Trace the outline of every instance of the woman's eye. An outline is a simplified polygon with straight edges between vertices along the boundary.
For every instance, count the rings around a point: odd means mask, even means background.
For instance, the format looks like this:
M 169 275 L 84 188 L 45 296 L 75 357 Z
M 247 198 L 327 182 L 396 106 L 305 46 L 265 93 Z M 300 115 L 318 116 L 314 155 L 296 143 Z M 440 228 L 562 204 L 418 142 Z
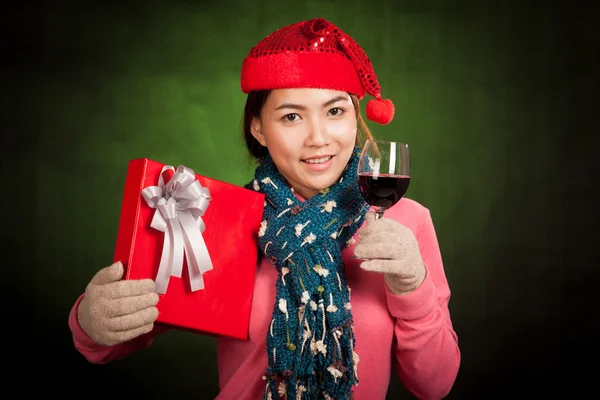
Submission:
M 298 115 L 299 114 L 292 113 L 290 114 L 288 114 L 283 117 L 285 121 L 293 122 L 297 119 Z
M 336 116 L 341 115 L 343 112 L 343 110 L 339 108 L 332 108 L 329 112 L 331 115 Z

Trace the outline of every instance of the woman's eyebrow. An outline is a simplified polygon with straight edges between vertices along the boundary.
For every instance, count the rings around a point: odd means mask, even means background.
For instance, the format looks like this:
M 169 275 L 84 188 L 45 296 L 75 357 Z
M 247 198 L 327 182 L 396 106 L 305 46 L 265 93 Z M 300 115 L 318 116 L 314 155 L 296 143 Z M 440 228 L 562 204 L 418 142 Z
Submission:
M 277 107 L 275 110 L 280 110 L 286 108 L 300 110 L 305 110 L 306 108 L 305 106 L 293 103 L 284 103 Z M 322 107 L 325 108 L 339 101 L 343 101 L 347 99 L 346 97 L 342 96 L 336 96 L 323 104 Z

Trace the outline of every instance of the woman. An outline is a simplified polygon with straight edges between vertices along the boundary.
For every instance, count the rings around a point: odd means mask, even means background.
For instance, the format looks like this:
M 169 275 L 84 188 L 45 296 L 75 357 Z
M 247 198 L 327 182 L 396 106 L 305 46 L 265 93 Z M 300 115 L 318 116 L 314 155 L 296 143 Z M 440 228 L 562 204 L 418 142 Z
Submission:
M 459 369 L 460 353 L 448 309 L 449 291 L 429 210 L 406 197 L 387 211 L 384 218 L 376 219 L 361 198 L 356 185 L 356 166 L 361 142 L 372 137 L 360 115 L 358 101 L 368 93 L 376 98 L 367 104 L 367 118 L 380 123 L 389 123 L 395 114 L 391 101 L 381 99 L 378 82 L 368 57 L 351 37 L 326 20 L 316 19 L 283 27 L 262 40 L 244 60 L 241 79 L 242 91 L 248 95 L 244 116 L 244 135 L 250 154 L 260 162 L 248 187 L 266 194 L 264 220 L 257 237 L 263 256 L 258 267 L 251 312 L 250 341 L 218 338 L 220 399 L 385 399 L 394 362 L 401 380 L 417 398 L 438 399 L 448 395 Z M 76 348 L 92 363 L 107 363 L 149 346 L 159 329 L 153 327 L 158 299 L 151 280 L 121 281 L 122 265 L 117 263 L 98 272 L 73 308 L 69 320 Z

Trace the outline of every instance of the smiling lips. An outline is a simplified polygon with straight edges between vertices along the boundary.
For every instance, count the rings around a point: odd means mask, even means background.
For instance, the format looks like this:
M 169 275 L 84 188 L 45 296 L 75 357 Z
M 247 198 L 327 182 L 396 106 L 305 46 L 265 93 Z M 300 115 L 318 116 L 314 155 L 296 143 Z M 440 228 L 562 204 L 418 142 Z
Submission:
M 309 170 L 318 172 L 327 170 L 332 163 L 331 161 L 334 156 L 324 156 L 323 157 L 306 159 L 301 160 L 304 166 Z
M 321 164 L 326 162 L 330 160 L 333 156 L 323 156 L 325 157 L 315 158 L 306 159 L 302 160 L 302 161 L 309 164 Z

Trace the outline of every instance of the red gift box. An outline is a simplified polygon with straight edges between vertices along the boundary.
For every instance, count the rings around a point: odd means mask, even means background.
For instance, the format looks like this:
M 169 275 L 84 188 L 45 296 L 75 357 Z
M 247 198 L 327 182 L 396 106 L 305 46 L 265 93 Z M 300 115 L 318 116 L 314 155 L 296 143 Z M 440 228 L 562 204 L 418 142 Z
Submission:
M 154 279 L 160 298 L 157 306 L 159 313 L 157 323 L 178 329 L 214 335 L 221 335 L 247 340 L 250 314 L 258 253 L 257 236 L 263 214 L 264 194 L 196 174 L 185 166 L 173 167 L 144 158 L 129 161 L 114 257 L 114 261 L 122 261 L 125 268 L 124 279 Z

